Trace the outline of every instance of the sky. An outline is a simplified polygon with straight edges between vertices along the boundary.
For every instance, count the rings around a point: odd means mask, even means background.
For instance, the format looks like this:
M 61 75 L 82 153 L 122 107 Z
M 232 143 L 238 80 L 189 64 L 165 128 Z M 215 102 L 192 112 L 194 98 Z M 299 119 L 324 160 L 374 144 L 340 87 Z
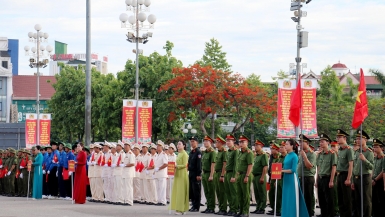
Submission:
M 291 0 L 245 0 L 241 1 L 229 0 L 151 0 L 150 12 L 146 15 L 153 14 L 157 16 L 153 36 L 147 44 L 140 44 L 140 49 L 144 49 L 144 55 L 148 55 L 155 51 L 165 54 L 163 47 L 168 40 L 174 43 L 173 55 L 187 66 L 202 58 L 206 42 L 213 38 L 217 39 L 222 46 L 222 50 L 227 53 L 227 59 L 233 70 L 246 77 L 253 73 L 261 76 L 262 81 L 271 81 L 279 70 L 289 71 L 289 64 L 295 62 L 297 41 L 296 24 L 291 19 L 293 13 L 290 9 Z M 301 50 L 302 63 L 307 63 L 306 73 L 310 70 L 318 74 L 327 66 L 340 62 L 345 64 L 352 72 L 359 72 L 359 68 L 364 68 L 365 74 L 369 75 L 368 68 L 375 68 L 385 71 L 385 21 L 384 17 L 385 1 L 381 0 L 314 0 L 302 8 L 307 12 L 307 17 L 302 18 L 303 31 L 309 31 L 309 46 Z M 42 31 L 50 33 L 49 44 L 53 47 L 55 39 L 68 44 L 68 53 L 85 53 L 86 43 L 86 0 L 24 0 L 20 1 L 0 0 L 0 37 L 20 40 L 19 74 L 28 75 L 34 73 L 34 69 L 29 68 L 29 57 L 24 55 L 24 46 L 34 46 L 28 40 L 28 32 L 34 31 L 34 25 L 38 23 L 43 27 Z M 126 41 L 127 29 L 121 28 L 119 15 L 125 12 L 130 16 L 132 12 L 126 12 L 125 0 L 92 0 L 91 11 L 91 41 L 92 52 L 99 54 L 99 58 L 108 56 L 108 72 L 115 74 L 123 69 L 127 59 L 134 59 L 136 55 L 132 51 L 136 45 Z M 45 76 L 49 74 L 48 67 L 41 70 Z

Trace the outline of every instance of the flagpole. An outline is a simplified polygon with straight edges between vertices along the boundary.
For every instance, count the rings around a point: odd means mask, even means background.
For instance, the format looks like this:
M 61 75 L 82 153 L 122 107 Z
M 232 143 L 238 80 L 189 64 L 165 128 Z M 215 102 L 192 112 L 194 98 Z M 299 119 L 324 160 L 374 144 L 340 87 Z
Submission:
M 304 184 L 304 166 L 305 160 L 304 162 L 304 158 L 302 155 L 302 169 L 301 167 L 302 171 L 302 191 L 303 195 L 305 191 Z M 302 117 L 302 109 L 301 107 L 300 114 L 300 129 L 302 136 L 303 134 L 303 130 Z M 303 136 L 301 138 L 301 151 L 303 151 Z M 302 99 L 301 97 L 301 101 L 302 103 Z
M 360 191 L 361 195 L 361 216 L 365 216 L 362 214 L 364 213 L 363 210 L 363 177 L 362 168 L 363 170 L 362 165 L 363 167 L 362 162 L 362 160 L 360 160 L 360 182 L 361 180 L 360 184 L 361 192 Z M 362 154 L 362 127 L 362 123 L 360 126 L 360 154 Z

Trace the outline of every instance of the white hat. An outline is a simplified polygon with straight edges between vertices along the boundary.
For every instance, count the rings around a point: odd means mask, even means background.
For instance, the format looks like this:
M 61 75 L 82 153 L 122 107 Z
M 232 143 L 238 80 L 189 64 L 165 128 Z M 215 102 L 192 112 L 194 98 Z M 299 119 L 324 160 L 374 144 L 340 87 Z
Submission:
M 113 147 L 111 145 L 111 143 L 109 143 L 109 142 L 105 140 L 104 145 L 109 147 L 109 148 Z
M 153 143 L 151 143 L 150 148 L 153 149 L 157 149 L 157 146 Z
M 138 149 L 142 148 L 138 145 L 140 144 L 135 143 L 133 146 L 133 149 L 137 148 Z
M 112 142 L 110 144 L 111 149 L 112 148 L 116 148 L 116 143 Z
M 167 146 L 166 144 L 164 147 L 165 150 L 168 150 L 169 148 L 168 144 Z
M 118 144 L 117 142 L 116 146 L 120 145 L 118 146 L 121 146 L 123 149 L 124 145 L 121 141 L 122 140 L 118 140 Z
M 169 148 L 173 148 L 174 152 L 176 149 L 176 148 L 174 144 L 172 143 L 170 143 L 169 146 Z
M 93 147 L 96 148 L 102 149 L 101 148 L 103 147 L 98 144 L 94 144 Z
M 157 145 L 162 145 L 160 146 L 164 147 L 164 142 L 160 140 L 158 140 L 156 144 Z
M 90 148 L 94 148 L 96 146 L 94 144 L 90 144 L 89 146 Z

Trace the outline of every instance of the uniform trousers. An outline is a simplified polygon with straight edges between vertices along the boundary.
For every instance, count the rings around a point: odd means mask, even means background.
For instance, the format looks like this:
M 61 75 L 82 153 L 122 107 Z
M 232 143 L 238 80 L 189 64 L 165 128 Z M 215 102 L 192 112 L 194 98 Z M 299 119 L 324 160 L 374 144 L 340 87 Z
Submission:
M 381 179 L 377 181 L 373 187 L 372 185 L 372 194 L 373 192 L 372 199 L 372 204 L 373 206 L 372 211 L 372 215 L 373 217 L 377 217 L 384 216 L 383 209 L 383 207 L 385 203 L 385 199 L 384 184 L 383 179 Z
M 43 180 L 42 178 L 43 184 L 43 186 L 42 195 L 48 196 L 49 194 L 50 196 L 49 191 L 48 176 L 48 174 L 47 173 L 45 174 L 43 174 Z M 33 186 L 31 180 L 30 181 L 30 193 L 32 188 L 33 190 Z M 30 180 L 32 177 L 31 175 Z
M 206 172 L 202 174 L 202 184 L 204 188 L 204 193 L 207 199 L 207 209 L 212 210 L 216 209 L 215 208 L 215 189 L 214 182 L 208 180 L 210 176 L 210 173 L 208 172 Z
M 29 174 L 27 170 L 28 169 L 23 169 L 22 171 L 23 177 L 22 181 L 23 185 L 23 189 L 22 196 L 26 197 L 27 196 L 28 186 L 28 178 Z M 31 189 L 31 186 L 30 187 Z
M 189 196 L 191 200 L 192 206 L 192 208 L 199 210 L 200 209 L 201 191 L 201 181 L 199 181 L 196 179 L 196 175 L 190 172 L 189 175 Z
M 166 204 L 167 202 L 166 198 L 167 184 L 167 178 L 165 177 L 163 178 L 155 178 L 157 193 L 157 203 Z
M 266 202 L 267 198 L 266 191 L 266 175 L 264 178 L 264 182 L 262 185 L 259 181 L 262 175 L 257 175 L 253 177 L 253 183 L 255 195 L 257 205 L 256 206 L 256 210 L 262 210 L 264 211 L 266 207 Z
M 123 180 L 121 175 L 114 175 L 113 178 L 113 184 L 115 191 L 113 193 L 113 202 L 124 203 L 123 194 L 122 195 L 123 184 Z
M 276 206 L 276 213 L 281 213 L 282 201 L 282 184 L 283 186 L 282 180 L 277 180 L 271 179 L 270 186 L 269 195 L 270 207 L 274 210 Z M 275 191 L 277 191 L 277 198 L 275 198 Z M 276 186 L 276 182 L 278 182 L 277 185 L 277 189 Z M 275 202 L 276 200 L 276 204 L 275 206 Z
M 253 177 L 251 174 L 248 178 L 248 182 L 246 183 L 244 183 L 244 181 L 246 174 L 239 174 L 237 180 L 237 190 L 238 188 L 237 196 L 239 199 L 239 207 L 240 213 L 238 214 L 249 215 L 250 201 L 250 188 L 253 178 Z
M 369 174 L 364 174 L 363 177 L 362 181 L 363 185 L 363 217 L 371 217 L 372 207 L 372 184 L 371 175 Z M 356 204 L 355 204 L 358 216 L 361 216 L 361 179 L 360 175 L 356 175 L 358 176 L 353 176 L 354 188 L 355 188 L 354 192 L 355 196 L 355 200 Z
M 63 184 L 65 189 L 65 193 L 64 197 L 68 197 L 72 198 L 72 190 L 71 177 L 73 174 L 70 176 L 69 176 L 67 180 L 63 180 Z
M 4 183 L 3 182 L 4 178 L 0 178 L 0 195 L 4 194 Z M 1 168 L 0 171 L 1 174 L 3 172 Z
M 57 171 L 57 167 L 53 167 L 53 168 L 48 176 L 49 193 L 49 195 L 54 196 L 52 197 L 57 197 L 58 195 L 58 180 L 56 176 Z
M 65 198 L 66 196 L 66 188 L 64 182 L 62 173 L 63 171 L 63 167 L 58 167 L 58 180 L 59 194 L 61 198 Z
M 155 180 L 153 179 L 145 179 L 146 184 L 146 188 L 144 189 L 146 197 L 146 202 L 151 203 L 157 203 L 157 192 L 155 188 L 156 188 Z
M 133 177 L 127 177 L 129 178 L 124 178 L 122 179 L 123 189 L 122 194 L 124 202 L 125 203 L 129 203 L 127 204 L 133 205 L 133 195 L 134 197 L 133 190 Z
M 96 189 L 95 184 L 96 180 L 95 179 L 97 178 L 93 177 L 89 177 L 90 188 L 92 197 L 93 200 L 97 200 L 95 189 Z
M 346 180 L 348 175 L 348 172 L 340 172 L 337 176 L 337 187 L 338 201 L 340 217 L 351 217 L 352 215 L 352 199 L 351 195 L 352 193 L 351 186 L 346 186 L 345 183 Z
M 302 176 L 299 176 L 300 183 L 301 189 L 303 185 L 304 186 L 304 189 L 302 190 L 304 197 L 304 198 L 309 215 L 310 216 L 314 216 L 315 212 L 315 207 L 314 188 L 315 180 L 314 176 L 304 176 L 304 180 L 302 180 Z M 302 183 L 303 181 L 303 184 Z
M 24 188 L 23 183 L 23 178 L 25 177 L 21 178 L 19 174 L 19 177 L 17 179 L 17 195 L 21 195 L 19 196 L 23 195 Z
M 103 186 L 104 196 L 105 196 L 104 201 L 111 201 L 112 199 L 112 195 L 111 195 L 113 187 L 111 187 L 111 178 L 109 177 L 104 177 L 102 178 L 103 182 Z
M 333 188 L 329 188 L 330 176 L 323 176 L 318 178 L 317 185 L 318 192 L 319 204 L 321 211 L 321 215 L 324 217 L 333 217 L 335 216 L 334 207 L 334 190 Z
M 174 177 L 168 177 L 167 180 L 167 185 L 166 194 L 166 198 L 167 202 L 170 202 L 170 197 L 172 190 L 173 183 L 174 181 Z
M 220 182 L 221 172 L 216 172 L 214 175 L 215 190 L 218 200 L 218 206 L 220 211 L 224 211 L 227 212 L 227 203 L 226 194 L 224 186 L 225 185 L 224 182 Z
M 101 177 L 95 177 L 94 180 L 94 186 L 95 190 L 94 188 L 95 197 L 92 193 L 93 200 L 94 198 L 99 201 L 103 201 L 104 200 L 103 189 L 103 182 Z
M 227 171 L 225 177 L 225 182 L 224 184 L 225 188 L 226 196 L 229 206 L 230 209 L 229 212 L 233 212 L 233 213 L 237 212 L 238 208 L 238 204 L 237 197 L 234 195 L 237 195 L 236 183 L 234 182 L 235 183 L 230 182 L 231 178 L 231 177 L 235 176 L 234 173 L 234 172 Z
M 140 201 L 142 200 L 141 187 L 141 179 L 138 177 L 134 177 L 133 180 L 133 199 L 136 201 Z
M 145 190 L 147 187 L 147 182 L 145 178 L 140 178 L 140 186 L 141 198 L 141 202 L 147 202 L 148 199 L 146 193 L 145 194 Z

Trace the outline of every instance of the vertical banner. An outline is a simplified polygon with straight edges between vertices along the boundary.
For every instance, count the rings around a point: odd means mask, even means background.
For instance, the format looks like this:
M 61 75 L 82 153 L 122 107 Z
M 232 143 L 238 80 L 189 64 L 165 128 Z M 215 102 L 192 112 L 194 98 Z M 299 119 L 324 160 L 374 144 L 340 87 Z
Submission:
M 31 149 L 37 142 L 36 134 L 37 130 L 37 114 L 28 113 L 26 114 L 25 127 L 25 139 L 26 147 L 27 149 Z
M 40 142 L 38 143 L 41 145 L 45 145 L 45 146 L 50 144 L 50 138 L 51 120 L 51 114 L 40 114 L 39 121 L 40 122 L 39 127 L 40 127 L 39 130 L 40 135 L 39 138 Z
M 152 129 L 152 101 L 138 101 L 139 112 L 138 117 L 139 115 L 139 121 L 138 125 L 139 131 L 139 135 L 138 142 L 142 144 L 147 144 L 151 143 Z
M 291 99 L 292 95 L 296 88 L 296 84 L 295 80 L 285 79 L 287 80 L 278 80 L 278 89 L 277 124 L 277 138 L 295 138 L 295 128 L 293 124 L 289 119 L 289 115 Z M 309 138 L 318 138 L 316 115 L 316 91 L 318 84 L 317 79 L 301 79 L 302 95 L 303 102 L 302 109 L 302 133 Z
M 122 142 L 125 143 L 131 143 L 135 142 L 135 117 L 136 105 L 137 101 L 135 100 L 123 100 L 122 127 Z

